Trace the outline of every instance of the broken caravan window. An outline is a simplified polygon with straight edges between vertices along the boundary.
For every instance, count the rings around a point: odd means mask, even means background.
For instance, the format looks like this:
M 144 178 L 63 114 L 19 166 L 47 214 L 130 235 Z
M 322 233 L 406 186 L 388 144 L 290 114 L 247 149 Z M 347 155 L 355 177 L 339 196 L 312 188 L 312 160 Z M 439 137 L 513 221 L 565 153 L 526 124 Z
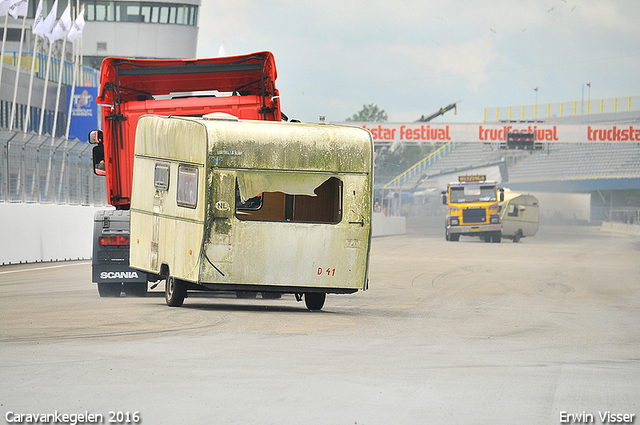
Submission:
M 336 177 L 325 175 L 315 175 L 308 181 L 306 190 L 301 190 L 300 183 L 300 173 L 279 173 L 278 181 L 274 183 L 273 178 L 270 183 L 262 182 L 266 186 L 255 186 L 267 188 L 254 196 L 256 188 L 252 191 L 246 187 L 257 183 L 256 175 L 251 178 L 245 179 L 246 175 L 240 175 L 236 182 L 236 217 L 241 220 L 264 221 L 278 221 L 338 224 L 342 219 L 342 181 Z M 250 198 L 243 200 L 241 194 L 243 192 L 247 193 Z M 287 188 L 287 180 L 290 180 L 290 184 Z

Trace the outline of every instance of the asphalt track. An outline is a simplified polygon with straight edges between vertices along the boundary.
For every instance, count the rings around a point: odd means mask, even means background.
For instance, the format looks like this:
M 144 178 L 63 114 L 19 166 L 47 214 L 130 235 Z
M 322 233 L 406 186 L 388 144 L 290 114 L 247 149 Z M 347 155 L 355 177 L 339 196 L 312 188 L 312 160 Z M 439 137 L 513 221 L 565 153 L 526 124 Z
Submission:
M 16 423 L 19 414 L 102 414 L 102 423 L 187 424 L 545 424 L 578 423 L 578 415 L 588 423 L 609 423 L 600 418 L 606 411 L 637 422 L 640 407 L 640 238 L 602 233 L 592 227 L 541 227 L 537 237 L 497 244 L 462 237 L 460 242 L 446 242 L 440 229 L 402 236 L 373 239 L 369 291 L 348 295 L 330 295 L 322 312 L 310 312 L 290 295 L 278 300 L 237 300 L 232 294 L 190 295 L 182 308 L 167 308 L 160 287 L 145 298 L 100 299 L 90 279 L 90 262 L 80 262 L 5 266 L 0 268 L 0 408 L 3 422 Z

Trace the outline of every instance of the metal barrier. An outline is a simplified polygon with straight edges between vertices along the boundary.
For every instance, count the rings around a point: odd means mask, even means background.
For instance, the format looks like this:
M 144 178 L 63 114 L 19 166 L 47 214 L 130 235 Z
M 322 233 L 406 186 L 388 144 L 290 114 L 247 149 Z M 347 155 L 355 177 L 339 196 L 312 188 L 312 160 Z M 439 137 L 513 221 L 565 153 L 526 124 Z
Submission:
M 562 117 L 579 115 L 605 113 L 627 112 L 640 110 L 640 96 L 603 99 L 599 99 L 541 104 L 498 107 L 484 108 L 484 121 L 519 120 L 558 117 Z
M 92 145 L 75 140 L 71 141 L 63 138 L 54 138 L 48 135 L 40 136 L 36 134 L 2 130 L 0 134 L 0 202 L 13 202 L 105 206 L 107 202 L 105 178 L 94 174 L 91 154 Z
M 630 224 L 635 225 L 640 225 L 640 208 L 632 207 L 627 207 L 623 208 L 614 208 L 609 211 L 608 221 L 616 223 Z
M 82 66 L 80 72 L 76 79 L 76 85 L 83 86 L 98 87 L 99 81 L 99 70 L 86 66 Z M 35 74 L 38 78 L 45 79 L 46 72 L 47 54 L 36 53 L 35 59 L 36 61 Z M 50 81 L 57 82 L 59 77 L 61 62 L 60 58 L 52 57 L 49 76 Z M 62 76 L 62 84 L 71 85 L 73 77 L 73 63 L 65 60 Z M 33 56 L 33 52 L 23 50 L 20 67 L 27 70 L 31 70 L 31 64 Z M 4 63 L 14 66 L 17 66 L 19 52 L 15 51 L 6 51 L 5 56 Z

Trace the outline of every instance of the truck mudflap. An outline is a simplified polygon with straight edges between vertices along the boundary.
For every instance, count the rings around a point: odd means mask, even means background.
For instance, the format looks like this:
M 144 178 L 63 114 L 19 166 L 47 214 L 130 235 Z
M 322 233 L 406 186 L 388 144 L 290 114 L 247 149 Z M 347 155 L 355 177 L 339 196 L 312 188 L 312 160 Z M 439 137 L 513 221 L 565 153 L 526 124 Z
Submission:
M 95 283 L 126 283 L 147 282 L 147 274 L 130 268 L 126 265 L 98 265 L 94 264 L 92 270 L 92 281 Z

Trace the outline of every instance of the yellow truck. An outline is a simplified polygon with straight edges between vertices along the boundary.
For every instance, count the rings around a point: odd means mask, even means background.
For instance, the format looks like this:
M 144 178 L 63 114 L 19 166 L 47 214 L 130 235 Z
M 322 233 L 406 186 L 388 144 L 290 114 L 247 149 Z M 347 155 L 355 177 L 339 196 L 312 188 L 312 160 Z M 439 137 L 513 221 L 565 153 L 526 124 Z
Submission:
M 136 129 L 131 206 L 130 266 L 165 280 L 165 295 L 168 306 L 180 306 L 190 290 L 233 291 L 239 294 L 293 294 L 311 310 L 321 310 L 328 294 L 347 294 L 368 289 L 368 268 L 371 237 L 373 162 L 373 142 L 370 132 L 357 127 L 261 121 L 244 121 L 227 114 L 210 114 L 200 118 L 144 116 L 139 119 Z
M 497 183 L 493 181 L 487 181 L 485 175 L 466 175 L 458 177 L 458 182 L 449 183 L 446 190 L 442 194 L 443 203 L 447 206 L 447 213 L 445 223 L 445 237 L 447 241 L 459 241 L 460 235 L 471 236 L 478 236 L 486 242 L 501 242 L 501 224 L 498 202 L 504 199 L 504 192 L 497 188 Z

